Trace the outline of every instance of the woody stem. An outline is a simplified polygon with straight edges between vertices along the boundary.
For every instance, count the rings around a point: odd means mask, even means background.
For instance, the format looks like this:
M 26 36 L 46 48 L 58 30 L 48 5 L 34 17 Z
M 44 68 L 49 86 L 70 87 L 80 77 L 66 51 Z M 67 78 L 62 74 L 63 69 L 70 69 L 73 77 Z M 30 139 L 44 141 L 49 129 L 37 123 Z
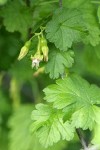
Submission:
M 80 140 L 81 144 L 84 149 L 85 150 L 88 148 L 87 145 L 87 144 L 80 130 L 81 129 L 76 129 L 76 132 Z

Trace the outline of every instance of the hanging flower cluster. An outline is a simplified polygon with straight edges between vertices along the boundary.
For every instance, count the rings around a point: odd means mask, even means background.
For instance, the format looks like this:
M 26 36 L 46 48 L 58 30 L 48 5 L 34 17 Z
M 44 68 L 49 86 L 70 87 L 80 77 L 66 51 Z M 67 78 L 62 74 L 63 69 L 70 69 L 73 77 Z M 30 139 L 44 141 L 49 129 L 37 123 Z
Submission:
M 37 70 L 39 66 L 39 64 L 40 62 L 44 60 L 44 61 L 48 61 L 48 52 L 49 50 L 47 45 L 47 41 L 44 37 L 42 33 L 42 37 L 41 35 L 39 36 L 38 37 L 38 43 L 37 50 L 34 56 L 31 56 L 32 62 L 32 68 L 35 67 L 36 67 Z
M 47 43 L 47 41 L 43 34 L 44 28 L 41 28 L 41 32 L 39 33 L 37 33 L 34 35 L 38 37 L 38 39 L 37 50 L 35 54 L 33 55 L 31 55 L 32 64 L 32 68 L 36 67 L 34 68 L 38 69 L 39 67 L 39 63 L 42 61 L 46 61 L 47 63 L 48 59 L 48 55 L 49 49 Z M 18 57 L 18 60 L 20 60 L 24 58 L 27 54 L 30 48 L 32 42 L 32 38 L 35 37 L 33 36 L 30 40 L 26 42 L 24 46 L 22 47 L 20 53 Z

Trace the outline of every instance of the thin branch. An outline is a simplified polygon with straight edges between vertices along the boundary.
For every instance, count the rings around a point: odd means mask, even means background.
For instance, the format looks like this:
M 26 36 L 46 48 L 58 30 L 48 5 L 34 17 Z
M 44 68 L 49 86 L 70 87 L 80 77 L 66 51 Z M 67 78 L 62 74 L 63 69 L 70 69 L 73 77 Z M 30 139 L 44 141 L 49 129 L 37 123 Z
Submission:
M 80 129 L 76 129 L 76 132 L 80 140 L 81 144 L 84 149 L 84 150 L 88 149 L 87 144 L 84 138 L 83 137 L 82 133 L 81 133 Z
M 62 8 L 62 0 L 59 0 L 59 7 Z

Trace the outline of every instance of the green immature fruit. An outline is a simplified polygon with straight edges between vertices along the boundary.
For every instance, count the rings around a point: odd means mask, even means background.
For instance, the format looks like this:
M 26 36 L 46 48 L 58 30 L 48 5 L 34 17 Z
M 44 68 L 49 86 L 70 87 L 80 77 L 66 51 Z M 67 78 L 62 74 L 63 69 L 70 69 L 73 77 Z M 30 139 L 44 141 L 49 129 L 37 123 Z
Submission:
M 44 60 L 44 61 L 48 61 L 48 55 L 49 49 L 47 45 L 47 41 L 43 36 L 41 39 L 41 50 L 43 54 Z
M 28 40 L 25 44 L 21 49 L 19 56 L 18 55 L 18 60 L 20 60 L 24 58 L 27 54 L 29 50 L 31 43 L 30 39 L 29 42 Z

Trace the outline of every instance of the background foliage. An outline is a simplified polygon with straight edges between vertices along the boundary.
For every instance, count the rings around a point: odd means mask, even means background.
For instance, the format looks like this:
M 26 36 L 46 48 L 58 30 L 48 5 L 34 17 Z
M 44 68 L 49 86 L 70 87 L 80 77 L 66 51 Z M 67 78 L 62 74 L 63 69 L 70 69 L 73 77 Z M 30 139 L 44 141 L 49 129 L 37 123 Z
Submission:
M 76 133 L 70 124 L 69 119 L 71 116 L 72 124 L 77 128 L 81 128 L 85 130 L 83 134 L 89 144 L 92 140 L 92 144 L 100 144 L 100 67 L 100 0 L 63 0 L 63 9 L 59 8 L 59 4 L 58 0 L 0 0 L 0 150 L 45 150 L 44 146 L 51 150 L 76 150 L 82 148 Z M 49 58 L 48 62 L 40 62 L 40 67 L 45 68 L 43 73 L 40 69 L 38 73 L 34 67 L 32 70 L 30 56 L 35 54 L 38 40 L 37 37 L 33 37 L 30 50 L 25 58 L 20 61 L 17 60 L 20 50 L 25 43 L 27 41 L 36 33 L 40 32 L 40 26 L 46 27 L 44 34 L 47 40 L 49 49 Z M 70 75 L 63 80 L 61 78 L 64 78 L 66 74 Z M 32 133 L 31 130 L 36 131 L 37 135 Z M 55 79 L 60 78 L 55 84 Z M 66 96 L 69 98 L 66 104 Z M 69 84 L 67 88 L 65 81 Z M 49 132 L 52 125 L 52 129 L 49 135 Z M 45 92 L 45 100 L 43 100 L 44 94 Z M 65 106 L 70 106 L 67 110 Z M 50 147 L 46 147 L 49 145 L 54 145 Z M 69 143 L 66 139 L 71 140 Z M 76 106 L 72 106 L 74 102 Z M 45 113 L 45 117 L 41 115 Z M 72 75 L 74 73 L 79 75 Z M 80 97 L 76 94 L 79 93 Z M 86 96 L 88 100 L 86 102 Z M 68 133 L 70 136 L 66 136 Z

